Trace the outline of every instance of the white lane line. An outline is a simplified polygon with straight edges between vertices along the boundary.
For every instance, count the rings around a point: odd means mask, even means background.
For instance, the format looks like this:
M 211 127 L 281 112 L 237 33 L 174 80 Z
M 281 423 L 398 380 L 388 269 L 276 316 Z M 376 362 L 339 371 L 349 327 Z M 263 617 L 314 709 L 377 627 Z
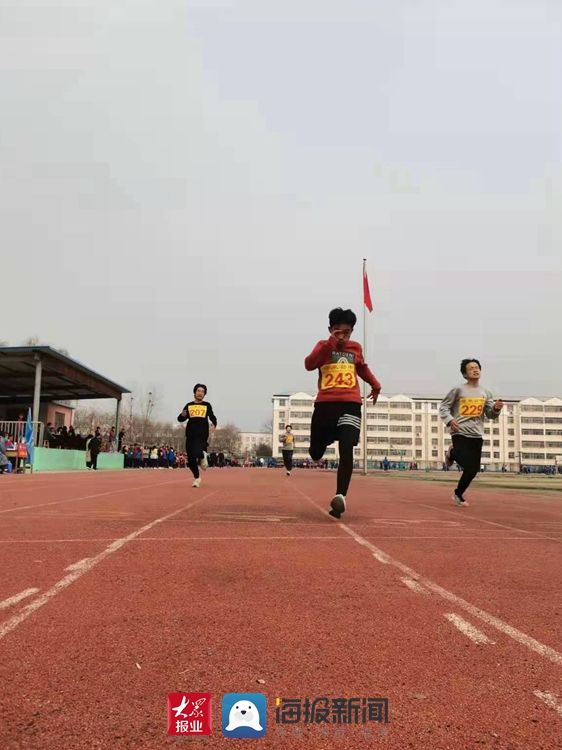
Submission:
M 322 540 L 349 542 L 354 541 L 341 536 L 308 536 L 304 535 L 290 536 L 281 535 L 277 536 L 255 535 L 253 536 L 187 536 L 165 537 L 144 537 L 131 540 L 137 542 L 148 542 L 159 541 L 163 542 L 200 540 L 227 540 L 231 541 L 256 540 L 313 540 L 324 541 Z M 56 539 L 22 540 L 10 540 L 2 543 L 19 544 L 17 543 L 28 544 L 79 543 L 85 544 L 96 542 L 108 542 L 115 541 L 118 537 L 106 537 L 104 538 L 78 538 Z
M 147 484 L 140 486 L 129 487 L 118 489 L 113 489 L 107 492 L 93 494 L 91 495 L 71 498 L 64 500 L 55 501 L 47 503 L 17 507 L 9 509 L 0 510 L 0 514 L 13 512 L 17 512 L 28 509 L 44 507 L 83 500 L 91 499 L 130 491 L 146 489 L 150 490 L 154 487 L 165 485 L 170 485 L 180 483 L 185 483 L 185 480 L 177 480 L 169 482 L 163 482 L 152 484 Z
M 558 701 L 557 697 L 553 694 L 549 692 L 533 691 L 533 694 L 541 700 L 550 708 L 554 710 L 562 717 L 562 703 Z
M 10 500 L 15 499 L 18 494 L 25 492 L 34 492 L 45 489 L 60 493 L 61 490 L 69 490 L 74 487 L 78 487 L 83 486 L 83 475 L 72 475 L 74 481 L 70 481 L 72 476 L 68 474 L 68 481 L 61 482 L 61 477 L 57 473 L 56 479 L 53 472 L 53 481 L 40 483 L 31 479 L 25 481 L 23 476 L 18 477 L 15 483 L 10 482 L 10 484 L 5 486 L 1 496 L 3 500 Z M 131 480 L 135 477 L 128 476 L 126 480 Z M 84 472 L 91 476 L 92 473 Z M 104 478 L 108 472 L 104 472 Z M 109 479 L 114 477 L 106 477 Z
M 468 526 L 460 521 L 456 521 L 437 519 L 421 519 L 417 518 L 407 519 L 372 517 L 369 521 L 370 524 L 385 527 L 397 527 L 401 528 L 406 527 L 422 528 L 430 530 L 433 529 L 458 529 Z
M 490 644 L 495 643 L 489 639 L 486 635 L 473 626 L 473 625 L 454 613 L 448 613 L 443 616 L 448 620 L 460 631 L 475 643 L 481 645 L 489 643 Z
M 386 554 L 381 551 L 376 551 L 372 552 L 374 558 L 376 559 L 383 564 L 390 564 L 390 559 Z
M 242 512 L 218 512 L 216 513 L 209 514 L 209 518 L 221 520 L 240 520 L 265 521 L 263 522 L 276 521 L 274 522 L 297 520 L 297 516 L 286 516 L 275 514 L 275 512 L 260 514 L 254 514 Z
M 106 537 L 102 538 L 34 539 L 0 539 L 0 544 L 12 544 L 74 542 L 109 541 L 117 537 Z M 449 541 L 450 537 L 444 537 L 388 536 L 381 537 L 377 536 L 377 540 L 401 541 L 410 540 L 426 540 Z M 494 537 L 493 541 L 537 541 L 531 539 L 518 537 Z M 485 541 L 478 537 L 455 537 L 454 541 Z M 301 538 L 316 538 L 345 539 L 341 536 L 335 537 L 331 536 L 313 537 L 304 536 Z M 301 526 L 304 524 L 290 524 L 291 528 Z M 381 562 L 388 563 L 386 557 L 379 560 Z M 325 528 L 325 524 L 310 524 L 320 526 Z M 136 519 L 124 519 L 128 523 Z M 72 515 L 72 520 L 76 520 L 78 517 Z M 26 519 L 36 517 L 34 516 L 25 516 Z M 71 518 L 66 516 L 60 516 L 59 519 L 64 518 Z M 84 520 L 91 520 L 89 517 Z M 194 521 L 193 525 L 199 522 Z M 192 538 L 190 537 L 180 537 L 183 538 Z
M 402 577 L 400 580 L 409 588 L 413 591 L 417 593 L 426 595 L 430 593 L 424 588 L 418 582 L 413 579 L 405 577 Z
M 79 566 L 61 579 L 48 590 L 25 607 L 16 615 L 0 625 L 0 640 L 17 627 L 36 611 L 43 606 L 103 560 L 120 549 L 141 534 L 185 511 L 216 493 L 216 490 L 171 513 L 161 517 L 138 529 L 125 537 L 116 540 L 97 555 L 89 559 L 80 561 Z
M 546 659 L 562 667 L 562 654 L 503 621 L 491 614 L 477 607 L 418 573 L 414 570 L 399 561 L 392 558 L 339 520 L 338 526 L 353 538 L 359 544 L 370 550 L 374 554 L 384 556 L 389 564 L 393 566 L 431 591 L 489 625 Z M 333 523 L 335 522 L 324 509 L 318 505 L 307 495 L 295 486 L 298 492 Z
M 475 516 L 471 513 L 467 516 L 467 520 L 474 521 L 491 526 L 508 530 L 513 532 L 517 532 L 528 535 L 534 539 L 547 539 L 553 541 L 561 542 L 562 539 L 548 536 L 529 530 L 521 528 L 517 526 L 504 524 L 497 522 L 491 521 Z M 460 509 L 442 508 L 419 502 L 415 503 L 416 508 L 425 508 L 444 513 L 457 515 Z M 398 496 L 395 500 L 410 506 L 414 504 L 413 501 L 407 499 L 402 496 Z
M 536 542 L 538 539 L 525 536 L 499 536 L 495 535 L 485 536 L 477 535 L 473 536 L 467 535 L 456 535 L 454 536 L 446 535 L 424 536 L 426 535 L 396 536 L 368 535 L 367 539 L 404 540 L 435 540 L 447 542 L 448 541 L 478 541 L 487 543 L 499 541 L 507 541 Z M 543 541 L 562 541 L 562 539 L 557 539 L 544 537 Z
M 17 484 L 11 484 L 5 486 L 5 492 L 2 496 L 8 499 L 18 490 L 22 492 L 27 491 L 31 491 L 35 489 L 41 489 L 47 487 L 52 487 L 54 484 L 45 483 L 41 484 L 37 483 L 28 483 L 25 485 L 20 485 L 21 477 L 17 480 Z
M 18 603 L 24 599 L 38 592 L 40 590 L 37 588 L 29 588 L 19 593 L 0 602 L 0 610 L 6 609 Z
M 65 571 L 68 572 L 82 569 L 88 563 L 91 558 L 85 558 L 73 564 L 72 564 L 65 568 Z

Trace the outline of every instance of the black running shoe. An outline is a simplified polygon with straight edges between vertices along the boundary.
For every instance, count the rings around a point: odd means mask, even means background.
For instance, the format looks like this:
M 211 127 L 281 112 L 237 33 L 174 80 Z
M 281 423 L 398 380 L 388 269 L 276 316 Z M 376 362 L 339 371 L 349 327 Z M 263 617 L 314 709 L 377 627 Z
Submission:
M 336 494 L 330 503 L 331 509 L 328 513 L 333 517 L 339 519 L 346 509 L 346 505 L 345 498 L 342 494 Z

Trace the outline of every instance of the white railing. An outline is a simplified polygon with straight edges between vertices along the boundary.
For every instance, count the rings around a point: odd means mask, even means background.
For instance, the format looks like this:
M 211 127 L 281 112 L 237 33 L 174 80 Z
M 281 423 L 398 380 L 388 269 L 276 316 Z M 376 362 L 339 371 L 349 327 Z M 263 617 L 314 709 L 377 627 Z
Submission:
M 26 425 L 26 421 L 10 421 L 0 420 L 0 431 L 4 432 L 6 438 L 11 437 L 11 438 L 15 444 L 25 442 Z M 34 443 L 36 447 L 43 447 L 43 438 L 44 426 L 42 422 L 32 422 L 34 437 Z

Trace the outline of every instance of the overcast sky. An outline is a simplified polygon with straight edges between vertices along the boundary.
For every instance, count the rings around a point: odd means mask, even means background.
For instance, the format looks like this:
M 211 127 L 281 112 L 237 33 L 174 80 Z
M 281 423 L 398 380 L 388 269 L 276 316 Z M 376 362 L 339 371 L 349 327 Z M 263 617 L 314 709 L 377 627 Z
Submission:
M 351 305 L 362 319 L 361 266 L 366 256 L 375 309 L 368 324 L 368 360 L 387 393 L 442 394 L 459 380 L 458 364 L 463 355 L 481 357 L 485 382 L 501 397 L 562 395 L 562 2 L 555 0 L 83 0 L 0 0 L 0 226 L 3 315 L 0 337 L 16 345 L 33 333 L 142 396 L 154 384 L 161 396 L 157 416 L 173 420 L 197 381 L 206 382 L 218 419 L 256 430 L 271 414 L 271 394 L 298 390 L 315 393 L 316 375 L 304 371 L 303 358 L 326 333 L 328 309 Z

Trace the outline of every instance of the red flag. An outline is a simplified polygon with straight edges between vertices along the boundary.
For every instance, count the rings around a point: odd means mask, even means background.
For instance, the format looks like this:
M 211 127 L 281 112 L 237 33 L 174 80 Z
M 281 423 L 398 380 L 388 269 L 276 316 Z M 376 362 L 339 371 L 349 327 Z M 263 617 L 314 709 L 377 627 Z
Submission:
M 371 313 L 373 310 L 373 305 L 370 293 L 368 280 L 366 268 L 366 264 L 364 264 L 363 271 L 363 282 L 364 300 L 364 304 Z

